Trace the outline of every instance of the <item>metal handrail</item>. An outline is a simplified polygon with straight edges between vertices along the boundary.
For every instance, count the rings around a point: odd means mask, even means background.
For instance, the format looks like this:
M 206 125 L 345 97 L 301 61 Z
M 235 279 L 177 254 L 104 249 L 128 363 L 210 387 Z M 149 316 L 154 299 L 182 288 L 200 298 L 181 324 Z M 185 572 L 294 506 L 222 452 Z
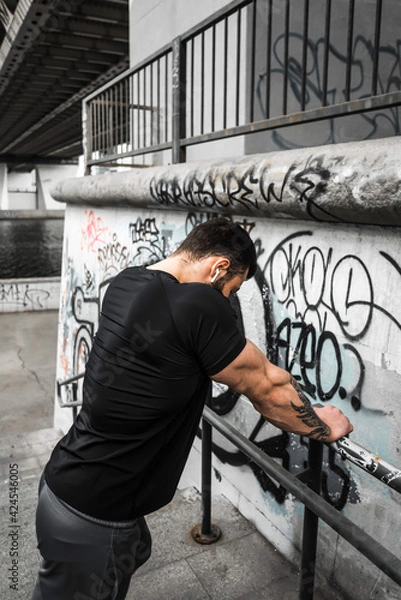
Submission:
M 397 557 L 371 536 L 329 504 L 308 486 L 286 470 L 212 410 L 206 406 L 203 415 L 203 427 L 213 427 L 223 435 L 266 473 L 272 477 L 305 505 L 305 509 L 309 510 L 324 521 L 333 529 L 399 585 L 401 585 L 401 560 Z M 305 578 L 304 568 L 301 573 L 300 600 L 306 600 L 313 597 L 314 564 Z M 210 517 L 210 504 L 211 490 L 209 473 L 202 473 L 206 481 L 205 488 L 202 484 L 202 506 L 206 506 Z M 309 555 L 306 561 L 304 556 L 301 564 L 308 564 L 316 546 L 310 538 L 310 531 L 308 531 L 308 539 L 303 540 Z M 203 518 L 202 525 L 202 531 L 206 536 L 210 534 L 210 522 Z M 202 442 L 202 452 L 211 452 L 211 439 L 208 449 Z M 344 446 L 341 455 L 347 458 Z M 376 474 L 370 470 L 365 469 L 373 475 Z M 313 535 L 317 536 L 317 526 Z M 321 449 L 321 442 L 316 442 Z M 206 438 L 211 437 L 206 433 Z M 390 466 L 393 471 L 397 470 Z M 401 491 L 393 486 L 397 491 Z
M 85 376 L 85 372 L 77 374 L 66 379 L 61 381 L 59 380 L 56 381 L 57 393 L 57 397 L 59 404 L 60 408 L 72 408 L 73 418 L 74 422 L 77 415 L 78 407 L 82 406 L 82 400 L 75 400 L 64 402 L 61 399 L 61 387 L 68 384 L 77 382 L 77 381 Z
M 70 383 L 74 382 L 84 377 L 85 376 L 85 372 L 83 372 L 61 381 L 56 382 L 61 386 L 66 385 Z

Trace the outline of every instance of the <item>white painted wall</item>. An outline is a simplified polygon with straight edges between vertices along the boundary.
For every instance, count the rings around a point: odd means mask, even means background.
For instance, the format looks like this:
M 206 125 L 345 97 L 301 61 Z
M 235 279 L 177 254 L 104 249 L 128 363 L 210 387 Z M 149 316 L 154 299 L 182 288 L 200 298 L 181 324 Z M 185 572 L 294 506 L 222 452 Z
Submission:
M 277 335 L 279 351 L 274 357 L 280 365 L 288 367 L 308 390 L 311 400 L 322 401 L 326 392 L 331 403 L 341 408 L 351 419 L 355 428 L 352 439 L 399 467 L 401 462 L 399 396 L 401 380 L 401 320 L 398 300 L 401 294 L 400 260 L 401 244 L 398 229 L 289 220 L 233 217 L 246 225 L 259 250 L 259 278 L 243 285 L 239 298 L 246 335 L 268 354 L 271 342 L 266 334 L 270 327 Z M 95 208 L 67 205 L 59 326 L 57 379 L 61 381 L 82 371 L 97 326 L 100 306 L 109 279 L 126 266 L 145 263 L 150 257 L 159 258 L 171 252 L 197 222 L 208 217 L 202 214 L 129 208 Z M 300 543 L 302 506 L 291 497 L 286 497 L 252 471 L 245 462 L 238 464 L 236 450 L 217 435 L 214 489 L 225 495 L 290 559 L 296 558 Z M 335 503 L 349 485 L 344 513 L 400 557 L 399 535 L 401 499 L 399 495 L 354 467 L 339 460 L 331 467 L 326 454 L 324 468 L 328 483 L 325 495 Z M 320 537 L 319 570 L 338 584 L 355 600 L 390 597 L 396 587 L 363 559 L 332 532 L 322 527 Z M 300 473 L 307 453 L 296 436 L 287 437 L 269 424 L 263 424 L 255 439 L 266 447 L 281 443 L 292 473 Z M 224 417 L 250 438 L 260 419 L 246 398 L 240 398 Z M 65 430 L 71 425 L 71 408 L 61 408 L 57 399 L 55 407 L 55 425 Z M 196 443 L 183 481 L 199 482 L 199 464 Z M 62 386 L 61 402 L 73 398 L 72 386 Z M 219 396 L 224 390 L 216 388 L 213 396 Z
M 51 277 L 47 278 L 0 279 L 0 313 L 23 312 L 43 310 L 58 310 L 60 301 L 60 277 Z
M 176 37 L 182 34 L 224 6 L 228 4 L 227 0 L 204 0 L 200 3 L 193 0 L 131 0 L 130 7 L 130 65 L 134 66 L 165 45 L 169 43 Z
M 36 183 L 35 174 L 34 170 L 27 172 L 9 171 L 7 179 L 8 183 L 8 209 L 15 210 L 34 210 L 37 208 Z
M 60 181 L 71 177 L 75 177 L 83 174 L 83 169 L 81 165 L 40 165 L 31 171 L 27 172 L 23 172 L 13 171 L 9 172 L 5 163 L 0 163 L 0 210 L 64 210 L 65 206 L 63 203 L 57 202 L 53 199 L 50 193 L 50 188 Z

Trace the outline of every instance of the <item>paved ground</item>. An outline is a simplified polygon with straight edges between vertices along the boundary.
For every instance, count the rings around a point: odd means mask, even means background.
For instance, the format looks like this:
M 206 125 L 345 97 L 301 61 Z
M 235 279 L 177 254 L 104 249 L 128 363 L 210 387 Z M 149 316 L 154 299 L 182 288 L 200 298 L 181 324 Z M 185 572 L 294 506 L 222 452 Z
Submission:
M 0 350 L 0 406 L 1 410 L 0 465 L 2 485 L 0 491 L 0 538 L 3 542 L 0 546 L 0 600 L 29 600 L 39 561 L 34 531 L 34 521 L 37 487 L 41 470 L 60 434 L 52 428 L 56 347 L 57 313 L 50 311 L 41 313 L 0 314 L 0 327 L 3 343 Z M 191 488 L 177 493 L 173 502 L 147 519 L 153 536 L 153 553 L 151 559 L 133 578 L 127 600 L 298 600 L 298 575 L 287 561 L 222 497 L 213 500 L 213 519 L 222 529 L 223 535 L 216 544 L 209 546 L 197 545 L 190 536 L 190 529 L 201 520 L 201 502 L 197 492 Z M 314 600 L 345 600 L 341 594 L 318 583 Z M 18 514 L 9 496 L 9 479 L 15 478 L 15 470 L 18 470 Z M 12 572 L 12 551 L 16 551 L 18 560 L 18 591 L 10 588 Z
M 0 435 L 33 431 L 53 426 L 54 394 L 58 311 L 39 311 L 35 312 L 0 314 L 1 343 L 0 348 Z

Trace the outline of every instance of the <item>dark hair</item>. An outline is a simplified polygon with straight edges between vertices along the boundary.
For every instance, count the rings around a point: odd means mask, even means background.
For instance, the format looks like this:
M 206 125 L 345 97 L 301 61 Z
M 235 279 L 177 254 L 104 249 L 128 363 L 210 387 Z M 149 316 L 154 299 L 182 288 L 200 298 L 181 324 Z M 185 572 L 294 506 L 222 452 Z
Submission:
M 192 259 L 199 260 L 213 255 L 222 256 L 230 260 L 230 266 L 229 271 L 232 277 L 238 274 L 242 273 L 248 269 L 247 279 L 250 279 L 255 274 L 257 265 L 255 247 L 248 233 L 239 225 L 234 223 L 223 217 L 215 217 L 195 227 L 189 234 L 176 251 L 177 254 L 186 252 Z

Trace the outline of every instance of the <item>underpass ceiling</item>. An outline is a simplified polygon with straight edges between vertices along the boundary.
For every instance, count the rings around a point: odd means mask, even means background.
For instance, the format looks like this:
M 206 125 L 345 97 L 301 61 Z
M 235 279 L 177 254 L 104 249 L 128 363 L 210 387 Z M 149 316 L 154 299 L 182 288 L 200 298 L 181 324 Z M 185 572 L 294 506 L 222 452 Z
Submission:
M 7 162 L 15 168 L 22 167 L 25 163 L 74 159 L 82 153 L 82 135 L 81 104 L 84 97 L 128 68 L 128 0 L 21 0 L 17 3 L 10 0 L 0 0 L 0 162 Z

